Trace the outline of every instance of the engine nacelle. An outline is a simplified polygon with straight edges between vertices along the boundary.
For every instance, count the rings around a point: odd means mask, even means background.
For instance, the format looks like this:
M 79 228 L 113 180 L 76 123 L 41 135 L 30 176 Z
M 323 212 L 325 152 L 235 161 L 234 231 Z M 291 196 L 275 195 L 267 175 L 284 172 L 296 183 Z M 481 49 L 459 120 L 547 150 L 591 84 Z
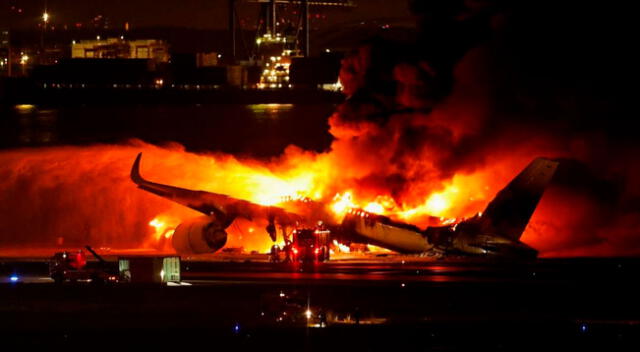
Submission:
M 210 217 L 204 216 L 185 221 L 176 228 L 172 238 L 172 245 L 178 254 L 197 254 L 212 253 L 223 247 L 226 243 L 227 239 L 227 234 L 223 226 Z

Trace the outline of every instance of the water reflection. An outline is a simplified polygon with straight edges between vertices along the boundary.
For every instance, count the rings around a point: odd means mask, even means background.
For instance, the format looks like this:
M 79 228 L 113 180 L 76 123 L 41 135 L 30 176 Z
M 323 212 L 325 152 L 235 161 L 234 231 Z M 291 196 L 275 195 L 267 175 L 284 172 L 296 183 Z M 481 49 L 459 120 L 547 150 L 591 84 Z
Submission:
M 29 104 L 18 104 L 13 107 L 15 113 L 13 116 L 15 125 L 18 133 L 14 135 L 16 139 L 13 143 L 19 146 L 47 145 L 58 141 L 57 123 L 58 115 L 56 110 L 46 109 L 42 109 L 37 106 Z
M 14 108 L 19 114 L 28 114 L 32 113 L 35 109 L 35 105 L 27 104 L 17 104 L 19 105 L 15 105 Z
M 190 151 L 218 151 L 231 154 L 259 157 L 273 157 L 281 154 L 286 147 L 293 144 L 303 149 L 320 152 L 326 150 L 332 141 L 327 122 L 335 107 L 331 104 L 173 104 L 166 103 L 150 104 L 111 104 L 103 105 L 95 104 L 48 106 L 25 104 L 6 106 L 0 112 L 0 148 L 10 148 L 30 146 L 105 144 L 117 144 L 132 139 L 140 139 L 149 143 L 162 145 L 168 142 L 177 142 Z
M 357 305 L 335 305 L 316 303 L 310 291 L 293 289 L 266 292 L 261 297 L 260 311 L 258 313 L 258 320 L 261 325 L 274 326 L 290 326 L 320 328 L 332 326 L 357 325 L 379 325 L 388 323 L 388 317 L 383 317 L 376 314 L 370 309 L 363 309 Z
M 264 118 L 268 118 L 270 119 L 279 117 L 283 113 L 288 112 L 293 109 L 293 104 L 277 104 L 274 103 L 270 104 L 250 104 L 246 106 L 258 119 Z

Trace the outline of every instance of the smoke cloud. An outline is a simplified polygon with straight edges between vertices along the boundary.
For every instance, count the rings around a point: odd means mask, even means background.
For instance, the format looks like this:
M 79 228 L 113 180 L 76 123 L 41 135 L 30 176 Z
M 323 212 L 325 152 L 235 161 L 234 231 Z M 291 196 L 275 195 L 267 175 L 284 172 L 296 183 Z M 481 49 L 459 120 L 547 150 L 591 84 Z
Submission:
M 628 118 L 630 102 L 626 81 L 629 54 L 623 40 L 628 37 L 623 7 L 602 8 L 581 3 L 522 2 L 515 6 L 496 1 L 425 2 L 415 1 L 412 5 L 419 20 L 421 39 L 393 52 L 384 38 L 369 43 L 344 60 L 341 75 L 350 98 L 332 117 L 333 151 L 344 156 L 339 159 L 359 160 L 360 182 L 381 189 L 389 189 L 397 202 L 417 205 L 424 196 L 440 190 L 457 177 L 470 176 L 464 187 L 489 187 L 494 192 L 531 159 L 542 156 L 561 159 L 562 165 L 522 239 L 547 255 L 627 255 L 640 253 L 637 223 L 640 219 L 638 211 L 638 145 Z M 470 210 L 481 210 L 480 204 L 449 210 L 448 216 L 468 215 Z M 388 57 L 395 52 L 395 61 Z

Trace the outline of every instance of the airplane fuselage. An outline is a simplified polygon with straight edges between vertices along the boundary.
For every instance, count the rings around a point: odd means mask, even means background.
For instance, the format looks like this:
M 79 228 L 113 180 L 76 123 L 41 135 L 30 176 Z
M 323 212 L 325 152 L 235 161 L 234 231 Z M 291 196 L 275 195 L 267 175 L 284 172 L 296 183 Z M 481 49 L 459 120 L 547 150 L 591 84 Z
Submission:
M 433 246 L 416 226 L 392 222 L 389 218 L 363 212 L 348 214 L 343 221 L 340 229 L 342 236 L 349 240 L 375 245 L 402 253 L 421 253 L 430 251 Z
M 347 215 L 339 229 L 341 236 L 347 240 L 375 245 L 401 253 L 410 254 L 419 254 L 430 253 L 437 254 L 509 257 L 535 257 L 537 252 L 520 241 L 507 238 L 497 235 L 483 232 L 474 219 L 462 222 L 458 224 L 439 227 L 430 227 L 425 232 L 412 225 L 395 222 L 383 216 L 358 211 Z

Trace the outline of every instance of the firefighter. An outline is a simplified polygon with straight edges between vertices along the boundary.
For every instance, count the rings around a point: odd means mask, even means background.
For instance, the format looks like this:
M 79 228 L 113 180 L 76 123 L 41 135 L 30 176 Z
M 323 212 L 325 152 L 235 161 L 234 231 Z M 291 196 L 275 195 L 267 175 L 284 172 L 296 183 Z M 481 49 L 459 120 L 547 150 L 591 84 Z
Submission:
M 285 263 L 289 263 L 292 261 L 291 257 L 292 243 L 289 239 L 285 239 L 285 244 L 283 248 L 285 255 L 284 261 Z
M 270 261 L 274 263 L 280 262 L 279 261 L 280 249 L 278 245 L 276 244 L 275 244 L 271 247 L 270 256 Z

